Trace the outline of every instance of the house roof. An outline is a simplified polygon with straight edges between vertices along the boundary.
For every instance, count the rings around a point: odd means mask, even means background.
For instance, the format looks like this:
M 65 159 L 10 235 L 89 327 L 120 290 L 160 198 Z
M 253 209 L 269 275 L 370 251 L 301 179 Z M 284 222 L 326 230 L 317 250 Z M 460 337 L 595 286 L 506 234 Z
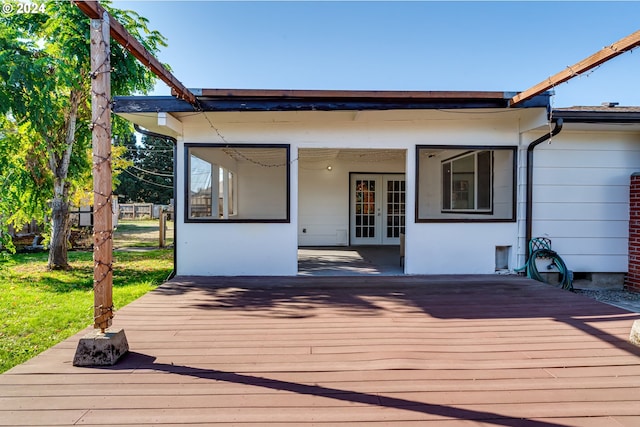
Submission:
M 479 91 L 353 91 L 331 90 L 272 90 L 250 89 L 190 89 L 196 96 L 201 111 L 323 111 L 356 110 L 428 109 L 497 108 L 508 108 L 515 92 Z M 190 103 L 172 96 L 133 96 L 131 97 L 115 97 L 113 110 L 117 113 L 173 112 L 193 112 L 194 108 Z M 518 105 L 518 108 L 537 108 L 549 106 L 550 93 L 546 92 Z
M 554 109 L 553 114 L 554 117 L 561 118 L 568 123 L 633 123 L 637 124 L 640 123 L 640 107 L 636 106 L 618 106 L 617 103 L 606 103 L 600 106 L 576 106 Z

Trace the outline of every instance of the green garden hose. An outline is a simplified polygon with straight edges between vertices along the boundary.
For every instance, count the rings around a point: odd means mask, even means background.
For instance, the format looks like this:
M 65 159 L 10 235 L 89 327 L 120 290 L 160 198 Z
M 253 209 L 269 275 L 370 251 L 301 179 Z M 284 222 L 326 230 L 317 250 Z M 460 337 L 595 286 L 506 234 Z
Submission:
M 567 269 L 566 265 L 560 256 L 555 251 L 545 248 L 541 248 L 532 252 L 526 264 L 527 276 L 535 280 L 547 283 L 543 278 L 537 268 L 536 261 L 539 258 L 546 259 L 550 259 L 551 261 L 547 268 L 550 270 L 556 267 L 560 274 L 560 284 L 562 289 L 573 290 L 572 280 L 573 282 L 573 275 L 571 271 Z

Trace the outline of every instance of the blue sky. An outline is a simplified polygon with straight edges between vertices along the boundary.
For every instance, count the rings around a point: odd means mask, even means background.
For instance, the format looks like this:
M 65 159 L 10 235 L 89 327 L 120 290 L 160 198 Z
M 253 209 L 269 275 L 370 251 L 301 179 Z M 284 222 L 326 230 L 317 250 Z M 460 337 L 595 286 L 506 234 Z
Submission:
M 115 0 L 115 7 L 133 10 L 150 20 L 149 27 L 158 30 L 168 39 L 168 45 L 157 57 L 170 65 L 175 76 L 186 86 L 192 88 L 323 89 L 354 90 L 461 90 L 522 91 L 628 35 L 640 29 L 640 2 L 509 2 L 440 2 L 428 1 L 390 2 L 290 1 L 286 2 Z M 640 47 L 604 64 L 594 71 L 556 87 L 552 106 L 599 105 L 605 101 L 618 102 L 622 105 L 640 105 Z M 161 82 L 153 94 L 166 96 L 170 90 Z

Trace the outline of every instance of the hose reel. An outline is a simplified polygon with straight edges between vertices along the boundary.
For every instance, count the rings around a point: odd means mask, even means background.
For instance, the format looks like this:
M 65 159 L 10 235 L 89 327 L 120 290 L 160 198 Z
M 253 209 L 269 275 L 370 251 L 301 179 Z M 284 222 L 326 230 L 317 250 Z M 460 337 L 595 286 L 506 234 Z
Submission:
M 549 283 L 542 275 L 538 269 L 536 260 L 543 260 L 547 259 L 551 261 L 547 266 L 547 270 L 552 271 L 558 271 L 560 275 L 559 285 L 562 289 L 573 290 L 573 272 L 569 270 L 559 254 L 551 249 L 551 240 L 543 237 L 533 238 L 529 243 L 529 258 L 524 267 L 518 270 L 526 269 L 528 277 L 541 282 Z

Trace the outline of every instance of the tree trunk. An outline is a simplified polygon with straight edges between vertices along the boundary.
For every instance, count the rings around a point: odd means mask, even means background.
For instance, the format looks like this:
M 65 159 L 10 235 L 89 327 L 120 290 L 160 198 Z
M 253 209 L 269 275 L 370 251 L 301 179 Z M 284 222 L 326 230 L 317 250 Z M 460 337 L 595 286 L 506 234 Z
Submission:
M 68 258 L 68 245 L 70 229 L 69 210 L 69 184 L 67 180 L 69 167 L 75 136 L 78 109 L 82 99 L 82 93 L 78 90 L 73 89 L 70 94 L 69 110 L 65 122 L 65 133 L 64 150 L 60 156 L 53 147 L 49 147 L 49 166 L 54 176 L 54 194 L 52 202 L 52 226 L 49 250 L 48 269 L 69 269 Z
M 65 269 L 69 269 L 68 258 L 68 245 L 70 228 L 69 217 L 68 189 L 61 179 L 56 178 L 54 186 L 55 190 L 54 196 L 52 203 L 51 237 L 49 247 L 48 268 L 54 270 Z

